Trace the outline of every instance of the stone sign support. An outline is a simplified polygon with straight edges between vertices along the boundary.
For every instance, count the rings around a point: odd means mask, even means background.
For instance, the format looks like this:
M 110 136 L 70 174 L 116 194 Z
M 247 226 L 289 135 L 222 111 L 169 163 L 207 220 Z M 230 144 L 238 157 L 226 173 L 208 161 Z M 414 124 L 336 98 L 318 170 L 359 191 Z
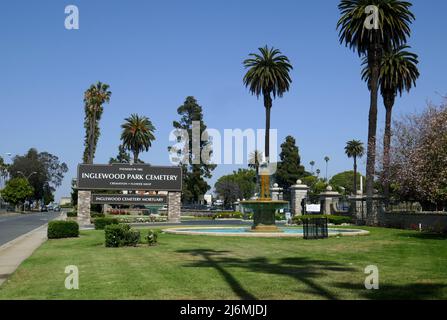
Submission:
M 307 185 L 303 184 L 301 180 L 297 180 L 296 184 L 291 186 L 290 188 L 291 192 L 291 212 L 293 216 L 299 216 L 303 215 L 303 210 L 302 206 L 303 200 L 307 198 L 307 196 L 309 188 Z
M 181 192 L 169 192 L 168 195 L 168 222 L 171 223 L 180 223 L 181 215 Z
M 90 220 L 91 214 L 90 216 L 91 202 L 91 191 L 83 191 L 79 190 L 78 193 L 78 200 L 77 211 L 78 215 L 77 219 L 80 226 L 90 225 Z
M 321 193 L 320 196 L 321 209 L 320 213 L 323 215 L 331 215 L 331 207 L 334 207 L 338 204 L 340 196 L 341 196 L 338 192 L 334 191 L 333 190 L 331 186 L 328 186 L 325 192 Z

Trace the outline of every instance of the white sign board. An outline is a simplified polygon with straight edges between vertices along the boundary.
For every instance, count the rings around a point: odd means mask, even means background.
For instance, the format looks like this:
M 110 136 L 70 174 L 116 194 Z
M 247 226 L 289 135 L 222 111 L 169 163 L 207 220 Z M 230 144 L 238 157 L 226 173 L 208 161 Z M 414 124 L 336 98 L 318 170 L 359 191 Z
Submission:
M 319 204 L 309 204 L 311 205 L 306 205 L 306 212 L 313 213 L 319 213 L 321 210 L 321 205 Z

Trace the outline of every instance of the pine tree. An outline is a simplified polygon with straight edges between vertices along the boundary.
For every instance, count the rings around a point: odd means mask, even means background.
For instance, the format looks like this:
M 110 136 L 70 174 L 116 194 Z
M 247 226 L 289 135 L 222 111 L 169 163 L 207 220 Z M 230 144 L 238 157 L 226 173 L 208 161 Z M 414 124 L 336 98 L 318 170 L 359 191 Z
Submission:
M 297 180 L 301 178 L 306 175 L 304 166 L 301 165 L 300 161 L 299 150 L 296 144 L 296 140 L 291 136 L 287 136 L 284 143 L 281 146 L 280 161 L 278 164 L 277 171 L 275 175 L 276 181 L 281 188 L 288 189 L 290 186 L 295 184 Z

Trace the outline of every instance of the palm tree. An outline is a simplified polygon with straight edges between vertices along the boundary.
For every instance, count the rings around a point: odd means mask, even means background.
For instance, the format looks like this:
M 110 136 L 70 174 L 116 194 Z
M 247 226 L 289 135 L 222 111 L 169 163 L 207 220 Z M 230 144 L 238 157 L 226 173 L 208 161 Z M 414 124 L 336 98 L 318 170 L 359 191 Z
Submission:
M 324 160 L 326 163 L 326 183 L 328 180 L 328 163 L 330 160 L 331 159 L 327 156 L 325 156 Z
M 97 122 L 99 121 L 103 111 L 103 104 L 110 102 L 110 98 L 112 93 L 109 90 L 109 85 L 98 82 L 96 84 L 91 86 L 84 94 L 84 100 L 86 112 L 86 122 L 85 126 L 87 131 L 85 144 L 84 159 L 84 163 L 93 164 L 94 154 L 96 150 L 96 146 L 99 135 L 99 127 Z
M 263 157 L 263 153 L 262 152 L 258 150 L 254 150 L 254 151 L 250 153 L 249 158 L 249 162 L 248 167 L 256 170 L 256 175 L 258 178 L 259 173 L 259 169 L 262 162 Z
M 156 130 L 152 123 L 148 118 L 144 116 L 140 116 L 136 114 L 132 114 L 130 117 L 125 119 L 125 123 L 121 127 L 123 130 L 121 136 L 122 143 L 123 147 L 132 152 L 134 159 L 133 158 L 134 164 L 138 163 L 138 159 L 139 153 L 144 151 L 148 151 L 152 144 L 155 139 L 154 132 Z
M 319 169 L 316 170 L 317 177 L 318 179 L 321 172 L 321 170 Z
M 384 193 L 385 199 L 389 200 L 390 180 L 390 160 L 391 130 L 392 110 L 395 102 L 395 98 L 399 92 L 401 97 L 404 91 L 409 92 L 413 86 L 416 86 L 416 81 L 420 74 L 417 65 L 419 63 L 417 55 L 405 50 L 411 48 L 408 46 L 401 46 L 384 53 L 381 63 L 379 81 L 380 89 L 386 111 L 385 129 L 383 145 L 383 171 Z M 369 84 L 370 76 L 366 58 L 363 63 L 365 66 L 362 73 L 362 78 Z
M 310 161 L 310 163 L 309 163 L 311 167 L 311 173 L 314 174 L 314 170 L 313 170 L 315 165 L 315 161 Z
M 338 6 L 341 13 L 341 17 L 338 22 L 337 29 L 340 29 L 339 36 L 340 42 L 358 52 L 359 56 L 367 56 L 370 73 L 370 100 L 367 157 L 367 180 L 366 184 L 367 194 L 367 213 L 368 217 L 372 217 L 372 199 L 374 187 L 376 138 L 377 124 L 377 114 L 378 84 L 380 72 L 380 65 L 383 51 L 391 47 L 398 47 L 405 43 L 410 34 L 410 25 L 415 18 L 412 12 L 409 10 L 412 4 L 406 1 L 394 0 L 342 0 Z M 379 29 L 368 28 L 365 23 L 368 19 L 370 6 L 374 6 L 378 10 L 379 24 Z
M 348 157 L 354 159 L 354 178 L 353 185 L 354 195 L 358 194 L 357 193 L 357 158 L 361 158 L 364 154 L 364 146 L 362 142 L 358 140 L 350 140 L 352 141 L 348 141 L 345 147 L 345 152 Z
M 293 68 L 288 58 L 277 49 L 267 47 L 259 48 L 260 54 L 250 53 L 250 58 L 243 61 L 244 65 L 248 70 L 243 80 L 246 87 L 249 87 L 250 92 L 258 97 L 263 95 L 266 114 L 265 155 L 267 163 L 269 162 L 270 116 L 272 105 L 272 98 L 282 97 L 285 92 L 289 91 L 290 85 L 292 81 L 289 73 Z

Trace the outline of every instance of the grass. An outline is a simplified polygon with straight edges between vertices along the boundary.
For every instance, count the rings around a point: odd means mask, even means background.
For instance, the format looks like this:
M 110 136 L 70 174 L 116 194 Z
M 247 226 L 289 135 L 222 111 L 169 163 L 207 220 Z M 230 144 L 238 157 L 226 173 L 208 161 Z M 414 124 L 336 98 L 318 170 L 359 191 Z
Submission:
M 445 237 L 425 235 L 411 231 L 374 228 L 364 228 L 371 231 L 371 236 L 333 238 L 325 240 L 309 241 L 297 239 L 227 238 L 160 234 L 159 245 L 154 247 L 120 248 L 116 249 L 104 248 L 104 231 L 82 231 L 80 239 L 50 240 L 37 250 L 0 289 L 0 299 L 447 299 L 447 241 Z M 371 291 L 364 288 L 364 268 L 369 265 L 377 265 L 380 272 L 380 289 Z M 77 265 L 80 271 L 79 290 L 68 290 L 64 288 L 65 268 L 69 265 Z M 147 231 L 142 229 L 142 239 Z

